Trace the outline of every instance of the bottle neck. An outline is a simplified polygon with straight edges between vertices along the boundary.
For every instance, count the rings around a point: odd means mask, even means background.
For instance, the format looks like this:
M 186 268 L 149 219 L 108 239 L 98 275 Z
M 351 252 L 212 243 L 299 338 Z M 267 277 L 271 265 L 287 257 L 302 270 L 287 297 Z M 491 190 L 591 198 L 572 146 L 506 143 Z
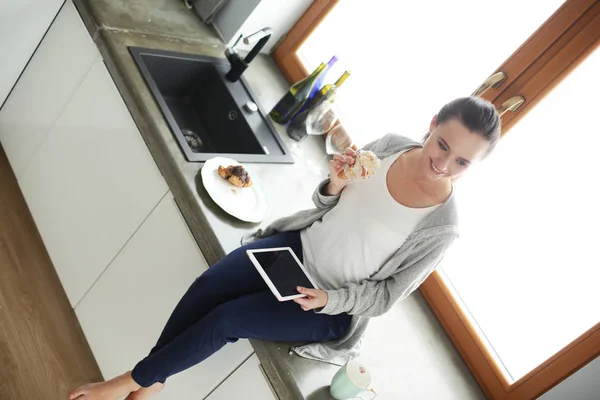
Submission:
M 332 58 L 328 61 L 327 65 L 328 69 L 332 67 L 337 61 L 337 56 L 332 56 Z
M 350 73 L 349 71 L 345 71 L 335 83 L 334 86 L 337 88 L 339 88 L 345 81 L 350 75 Z
M 329 84 L 324 86 L 321 91 L 320 96 L 324 96 L 331 91 L 334 91 L 340 87 L 350 75 L 350 71 L 345 71 L 339 79 L 333 84 Z
M 314 79 L 315 78 L 326 68 L 327 64 L 323 63 L 322 63 L 312 72 L 314 73 L 310 74 L 306 80 L 309 81 Z
M 318 78 L 318 76 L 322 73 L 326 66 L 326 63 L 321 63 L 309 76 L 291 86 L 289 90 L 290 93 L 295 96 L 299 91 L 303 91 L 309 89 L 307 88 L 312 88 Z

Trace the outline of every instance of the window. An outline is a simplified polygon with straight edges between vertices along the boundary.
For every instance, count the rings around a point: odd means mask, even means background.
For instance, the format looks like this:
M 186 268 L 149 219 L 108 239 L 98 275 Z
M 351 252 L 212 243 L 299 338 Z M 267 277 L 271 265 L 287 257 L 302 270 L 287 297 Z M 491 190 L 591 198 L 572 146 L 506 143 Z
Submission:
M 422 136 L 435 112 L 444 104 L 454 98 L 469 94 L 562 4 L 562 0 L 538 2 L 506 1 L 498 10 L 494 2 L 474 0 L 404 2 L 380 0 L 365 3 L 358 0 L 345 0 L 339 2 L 326 18 L 299 47 L 297 55 L 308 70 L 312 70 L 335 54 L 340 58 L 327 77 L 332 82 L 346 69 L 353 71 L 338 100 L 344 125 L 360 146 L 388 132 L 396 132 L 417 139 Z M 523 2 L 528 6 L 515 16 L 512 10 Z M 505 30 L 506 18 L 511 16 L 513 29 Z M 495 18 L 484 17 L 493 13 Z M 456 12 L 467 8 L 469 12 Z
M 456 186 L 458 195 L 468 200 L 461 208 L 463 237 L 420 289 L 489 399 L 535 398 L 600 354 L 600 327 L 596 293 L 598 262 L 593 256 L 593 232 L 586 232 L 586 223 L 596 224 L 600 216 L 586 201 L 591 195 L 583 183 L 594 180 L 594 143 L 600 135 L 586 120 L 593 111 L 600 78 L 592 72 L 600 69 L 600 50 L 595 50 L 600 42 L 600 1 L 501 2 L 474 2 L 468 1 L 409 4 L 386 0 L 365 3 L 354 0 L 316 0 L 273 54 L 274 58 L 290 81 L 299 80 L 318 63 L 337 53 L 341 60 L 328 78 L 333 81 L 345 67 L 354 71 L 341 93 L 342 122 L 360 145 L 389 131 L 420 138 L 436 110 L 447 101 L 472 92 L 487 76 L 501 71 L 505 78 L 479 95 L 495 103 L 503 113 L 503 140 L 495 154 Z M 555 295 L 557 290 L 579 285 L 569 300 Z M 586 143 L 580 150 L 565 151 L 571 142 Z M 561 273 L 568 264 L 573 275 Z M 480 262 L 502 252 L 484 265 Z M 543 173 L 534 173 L 543 164 Z M 533 300 L 525 295 L 535 293 Z

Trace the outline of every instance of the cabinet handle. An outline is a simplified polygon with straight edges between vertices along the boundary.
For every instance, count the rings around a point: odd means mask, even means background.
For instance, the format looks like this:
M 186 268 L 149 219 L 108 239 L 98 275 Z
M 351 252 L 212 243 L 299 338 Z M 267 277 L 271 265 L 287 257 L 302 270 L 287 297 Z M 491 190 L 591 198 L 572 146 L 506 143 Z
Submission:
M 525 98 L 521 95 L 517 95 L 512 97 L 504 102 L 497 110 L 501 118 L 506 112 L 511 111 L 515 111 L 525 102 Z
M 488 89 L 498 87 L 501 83 L 505 81 L 507 77 L 506 74 L 500 71 L 487 78 L 473 93 L 472 96 L 480 96 L 484 94 Z

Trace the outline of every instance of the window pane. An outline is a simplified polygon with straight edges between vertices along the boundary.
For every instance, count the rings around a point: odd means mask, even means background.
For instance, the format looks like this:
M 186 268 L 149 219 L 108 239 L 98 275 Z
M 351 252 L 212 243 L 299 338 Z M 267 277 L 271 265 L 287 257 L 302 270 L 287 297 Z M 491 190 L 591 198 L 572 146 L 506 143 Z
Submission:
M 535 1 L 531 0 L 507 0 L 500 2 L 487 0 L 423 1 L 372 0 L 368 2 L 356 0 L 342 0 L 300 48 L 298 53 L 310 70 L 336 53 L 340 59 L 326 80 L 332 82 L 346 69 L 351 69 L 352 75 L 345 85 L 338 102 L 341 107 L 344 124 L 358 143 L 363 144 L 388 132 L 394 132 L 419 139 L 428 127 L 432 117 L 442 105 L 456 97 L 468 95 L 500 65 L 562 4 L 562 0 Z
M 598 257 L 600 214 L 598 207 L 598 150 L 600 146 L 600 126 L 597 120 L 600 83 L 600 50 L 596 50 L 570 75 L 512 129 L 489 158 L 457 183 L 456 191 L 461 210 L 461 236 L 442 264 L 443 270 L 481 330 L 512 377 L 517 380 L 600 321 L 600 292 L 597 286 L 600 279 L 600 261 Z

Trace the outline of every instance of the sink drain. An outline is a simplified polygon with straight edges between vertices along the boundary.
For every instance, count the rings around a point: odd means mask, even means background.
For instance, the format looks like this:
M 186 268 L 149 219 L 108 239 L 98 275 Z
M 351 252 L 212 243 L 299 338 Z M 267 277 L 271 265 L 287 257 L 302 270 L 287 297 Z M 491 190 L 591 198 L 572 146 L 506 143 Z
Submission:
M 181 129 L 183 135 L 187 143 L 192 150 L 192 151 L 197 152 L 201 152 L 203 147 L 203 143 L 198 134 L 189 129 L 183 128 L 185 129 Z

